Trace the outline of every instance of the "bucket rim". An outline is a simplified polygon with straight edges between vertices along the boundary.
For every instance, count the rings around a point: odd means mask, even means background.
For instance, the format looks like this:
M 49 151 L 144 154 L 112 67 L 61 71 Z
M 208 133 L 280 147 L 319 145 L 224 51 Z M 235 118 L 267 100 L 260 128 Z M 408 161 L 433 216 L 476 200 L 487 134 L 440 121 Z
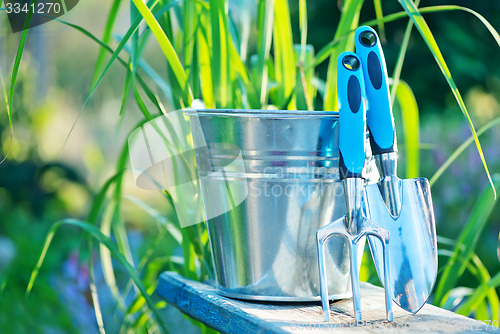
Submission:
M 329 117 L 338 118 L 340 114 L 336 111 L 319 111 L 297 110 L 273 110 L 251 109 L 186 109 L 182 112 L 189 116 L 224 116 L 247 117 L 272 118 L 294 118 L 298 117 L 313 118 L 318 118 Z

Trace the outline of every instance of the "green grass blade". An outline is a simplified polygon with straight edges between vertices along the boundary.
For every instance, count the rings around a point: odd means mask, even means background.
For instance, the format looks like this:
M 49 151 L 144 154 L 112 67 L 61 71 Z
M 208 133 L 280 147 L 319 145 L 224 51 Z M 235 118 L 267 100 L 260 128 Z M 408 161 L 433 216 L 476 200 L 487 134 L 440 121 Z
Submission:
M 90 262 L 91 262 L 88 268 L 89 270 L 89 286 L 90 288 L 92 301 L 97 324 L 99 331 L 100 334 L 105 334 L 104 322 L 98 296 L 97 288 L 95 284 L 95 278 L 93 266 L 92 261 L 92 257 L 90 257 Z
M 133 86 L 133 90 L 136 103 L 142 113 L 146 119 L 151 120 L 154 118 L 151 114 L 140 94 L 140 93 L 137 87 L 134 82 Z
M 393 85 L 391 91 L 391 105 L 394 105 L 394 103 L 398 86 L 404 61 L 406 57 L 406 54 L 409 43 L 410 38 L 413 27 L 413 21 L 410 19 L 407 24 L 402 42 L 392 77 L 393 81 Z M 416 0 L 414 4 L 418 7 L 420 0 Z
M 197 30 L 198 23 L 197 17 L 198 15 L 195 3 L 193 0 L 188 0 L 184 2 L 183 10 L 184 8 L 183 19 L 184 19 L 183 26 L 182 43 L 183 41 L 183 53 L 184 67 L 188 81 L 193 89 L 195 91 L 197 84 L 195 84 L 198 74 L 193 69 L 193 64 L 195 45 L 196 30 Z
M 137 61 L 138 57 L 140 57 L 139 52 L 139 31 L 135 30 L 131 37 L 131 45 L 130 60 L 129 64 L 133 79 L 135 77 Z M 133 25 L 135 21 L 141 20 L 140 13 L 139 15 L 138 11 L 130 0 L 130 24 Z
M 251 108 L 260 108 L 259 102 L 253 84 L 250 80 L 247 69 L 235 47 L 234 43 L 230 40 L 230 59 L 232 68 L 236 72 L 243 82 L 250 105 Z
M 167 231 L 180 246 L 182 242 L 182 234 L 179 228 L 169 220 L 162 214 L 143 201 L 133 196 L 127 196 L 123 197 L 143 210 L 155 220 L 158 224 L 158 233 L 148 248 L 146 252 L 142 257 L 137 267 L 137 271 L 140 272 L 145 268 L 149 270 L 151 266 L 150 261 L 153 254 L 164 241 Z M 128 295 L 132 282 L 128 282 L 123 294 Z M 160 260 L 166 264 L 171 264 L 171 256 L 161 258 L 167 260 Z M 158 261 L 156 258 L 154 262 Z M 130 310 L 128 313 L 132 313 Z
M 127 106 L 130 90 L 131 92 L 133 78 L 132 76 L 132 72 L 128 70 L 125 78 L 123 91 L 122 95 L 122 99 L 120 107 L 119 115 L 123 115 Z
M 106 196 L 112 185 L 119 183 L 123 176 L 123 167 L 120 171 L 107 180 L 98 193 L 92 203 L 90 211 L 87 217 L 87 222 L 93 225 L 97 225 L 98 221 L 101 216 L 101 212 L 105 207 L 108 202 Z M 118 306 L 121 310 L 125 310 L 125 304 L 119 292 L 114 275 L 109 273 L 109 268 L 112 268 L 111 259 L 107 262 L 106 253 L 101 252 L 101 257 L 104 277 L 113 296 L 117 302 Z M 96 318 L 99 318 L 98 310 L 96 308 Z M 98 303 L 98 298 L 93 302 Z M 88 248 L 92 249 L 91 244 Z M 106 222 L 106 214 L 104 220 Z
M 491 280 L 490 276 L 487 269 L 477 256 L 474 254 L 472 261 L 477 272 L 475 276 L 478 278 L 480 284 L 469 298 L 454 311 L 457 313 L 468 317 L 472 312 L 476 310 L 476 319 L 487 319 L 499 321 L 499 315 L 500 301 L 498 296 L 494 287 L 489 287 L 488 284 Z M 491 316 L 487 311 L 485 316 L 477 315 L 478 309 L 482 305 L 486 305 L 485 301 L 486 299 L 491 310 Z
M 494 185 L 486 162 L 484 156 L 476 131 L 461 95 L 457 87 L 432 33 L 426 22 L 419 12 L 418 9 L 411 0 L 399 0 L 400 3 L 405 11 L 406 11 L 413 21 L 434 57 L 444 76 L 449 85 L 452 92 L 458 104 L 468 123 L 484 168 L 493 191 L 493 195 L 496 199 L 496 189 Z
M 132 35 L 138 28 L 143 19 L 139 18 L 129 29 L 124 37 L 115 51 L 113 51 L 110 59 L 104 68 L 97 80 L 95 84 L 91 89 L 82 108 L 78 114 L 76 119 L 72 125 L 63 145 L 62 152 L 80 117 L 82 113 L 96 89 L 99 84 L 115 60 L 119 59 L 122 64 L 126 64 L 125 65 L 129 71 L 131 69 L 128 66 L 119 56 L 120 52 L 121 52 Z M 85 29 L 81 27 L 61 20 L 56 18 L 55 20 L 60 22 L 73 28 L 81 32 L 88 37 L 100 44 L 107 51 L 111 50 L 107 44 L 101 41 Z M 181 0 L 170 4 L 162 8 L 158 14 L 159 15 L 170 7 L 178 4 Z M 156 6 L 159 0 L 151 0 L 148 4 L 150 3 L 152 7 Z
M 106 195 L 112 185 L 120 178 L 124 171 L 120 171 L 108 179 L 95 197 L 93 201 L 88 215 L 87 216 L 87 221 L 91 224 L 96 224 L 103 208 L 106 203 Z
M 300 37 L 301 35 L 300 42 L 300 54 L 299 61 L 302 63 L 306 62 L 305 61 L 306 54 L 307 34 L 308 30 L 307 9 L 307 1 L 305 0 L 299 0 L 299 17 Z
M 383 19 L 383 12 L 382 7 L 381 0 L 373 0 L 374 7 L 375 11 L 377 24 L 379 37 L 383 41 L 385 41 L 385 27 Z
M 113 0 L 106 22 L 104 30 L 102 39 L 103 43 L 109 44 L 111 37 L 113 29 L 117 16 L 121 2 L 121 0 Z M 103 67 L 105 60 L 106 53 L 104 49 L 100 49 L 93 74 L 91 84 L 91 88 L 95 84 L 99 74 Z
M 125 269 L 125 270 L 146 300 L 148 306 L 155 316 L 155 319 L 163 332 L 168 333 L 167 328 L 163 320 L 151 298 L 135 270 L 118 249 L 116 244 L 110 238 L 105 236 L 98 228 L 91 224 L 81 221 L 73 219 L 66 219 L 57 222 L 52 226 L 46 238 L 37 263 L 31 275 L 27 289 L 27 295 L 31 290 L 36 280 L 39 271 L 45 258 L 47 251 L 56 232 L 61 226 L 66 225 L 77 227 L 88 233 L 96 240 L 110 251 L 113 256 Z
M 428 13 L 436 13 L 450 11 L 464 11 L 472 14 L 478 18 L 485 26 L 500 47 L 500 36 L 498 33 L 486 19 L 478 13 L 468 8 L 459 6 L 449 5 L 442 5 L 440 6 L 432 6 L 420 8 L 419 11 L 421 14 Z M 327 59 L 330 54 L 333 50 L 340 42 L 348 37 L 348 33 L 355 32 L 355 27 L 347 33 L 334 39 L 318 51 L 314 64 L 314 66 L 317 66 Z M 404 11 L 399 12 L 386 15 L 381 19 L 382 23 L 387 23 L 408 17 L 407 13 Z M 366 21 L 360 24 L 361 25 L 373 26 L 379 23 L 379 19 Z M 416 0 L 415 4 L 419 2 Z
M 315 67 L 319 65 L 327 59 L 328 59 L 330 55 L 339 43 L 343 40 L 348 38 L 348 34 L 346 34 L 337 39 L 338 38 L 335 38 L 326 45 L 319 50 L 315 58 L 315 60 L 313 66 Z
M 296 82 L 297 82 L 296 91 L 296 104 L 297 110 L 308 110 L 312 111 L 314 108 L 314 99 L 316 95 L 316 88 L 312 83 L 314 76 L 314 67 L 310 66 L 314 61 L 314 49 L 312 45 L 306 45 L 304 48 L 301 44 L 296 47 L 296 59 L 298 64 L 298 68 Z
M 436 13 L 450 11 L 464 11 L 472 14 L 478 18 L 483 23 L 497 43 L 500 47 L 500 36 L 498 33 L 486 19 L 478 13 L 468 8 L 454 5 L 443 5 L 439 6 L 435 6 L 423 7 L 419 9 L 420 14 L 429 13 Z M 346 34 L 334 39 L 318 51 L 314 64 L 314 66 L 317 66 L 327 59 L 329 55 L 341 40 L 345 39 L 349 36 Z M 384 24 L 408 17 L 407 13 L 403 11 L 386 15 L 381 19 Z M 373 26 L 378 24 L 379 20 L 376 19 L 363 22 L 359 25 L 364 25 Z M 349 33 L 354 32 L 355 28 L 349 31 Z
M 137 70 L 137 63 L 143 48 L 141 49 L 139 45 L 139 32 L 136 30 L 131 37 L 131 49 L 130 54 L 129 69 L 126 75 L 122 97 L 122 100 L 120 108 L 119 115 L 123 115 L 128 100 L 129 94 L 132 88 L 132 83 L 135 79 Z M 137 21 L 141 19 L 138 12 L 130 2 L 130 24 L 133 25 Z M 144 41 L 147 41 L 148 34 L 145 33 L 149 31 L 148 29 L 143 35 L 143 41 L 142 45 L 145 45 Z M 101 48 L 101 52 L 105 53 L 105 50 Z
M 95 81 L 95 83 L 91 88 L 87 97 L 84 105 L 86 105 L 92 96 L 96 89 L 111 66 L 118 57 L 121 52 L 134 33 L 139 29 L 139 26 L 142 21 L 142 18 L 138 18 L 135 22 L 131 24 L 131 26 L 126 33 L 119 44 L 112 54 L 111 58 L 108 61 Z M 156 1 L 151 1 L 147 4 L 151 5 L 151 10 L 158 4 L 159 0 L 154 0 Z M 72 25 L 71 26 L 76 28 L 76 26 Z M 100 41 L 101 43 L 105 44 L 104 42 Z
M 182 241 L 182 235 L 178 227 L 176 226 L 170 221 L 161 213 L 145 202 L 140 199 L 136 197 L 127 195 L 128 196 L 123 197 L 143 210 L 149 215 L 156 221 L 160 224 L 160 228 L 163 230 L 167 230 L 169 233 L 180 245 Z
M 5 85 L 3 77 L 3 73 L 1 67 L 0 68 L 0 84 L 2 87 L 3 97 L 4 101 L 9 124 L 9 132 L 10 130 L 9 139 L 9 146 L 5 153 L 3 158 L 0 160 L 0 164 L 2 164 L 7 158 L 10 153 L 10 151 L 12 147 L 12 143 L 14 135 L 14 133 L 12 119 L 8 94 Z M 0 289 L 0 293 L 1 291 L 3 289 Z
M 296 109 L 295 99 L 292 95 L 295 88 L 296 72 L 295 52 L 290 19 L 288 0 L 275 0 L 275 6 L 274 10 L 275 14 L 273 29 L 274 61 L 274 69 L 275 77 L 278 87 L 274 104 L 278 106 L 282 106 L 286 109 Z M 292 96 L 289 103 L 287 97 Z
M 339 24 L 335 33 L 334 41 L 337 41 L 335 46 L 330 50 L 329 57 L 329 65 L 328 67 L 323 110 L 329 111 L 338 110 L 337 91 L 337 59 L 342 52 L 349 50 L 353 50 L 354 46 L 354 32 L 358 25 L 360 12 L 364 1 L 362 0 L 346 0 L 344 2 Z
M 490 23 L 483 16 L 471 9 L 466 7 L 454 5 L 439 5 L 437 6 L 431 6 L 419 8 L 419 12 L 422 14 L 427 13 L 436 13 L 450 11 L 464 11 L 473 15 L 481 21 L 495 40 L 500 47 L 500 35 Z M 404 18 L 408 17 L 408 14 L 404 11 L 400 12 L 389 14 L 383 17 L 383 23 L 387 23 L 395 21 Z M 368 25 L 372 26 L 378 23 L 378 20 L 371 20 L 363 23 L 362 25 Z M 416 0 L 414 4 L 418 7 Z
M 118 46 L 112 53 L 112 55 L 108 62 L 100 74 L 96 82 L 92 87 L 86 99 L 85 104 L 86 105 L 95 91 L 97 87 L 111 66 L 125 47 L 127 43 L 131 38 L 137 31 L 140 25 L 143 20 L 141 17 L 138 17 L 128 30 L 120 42 Z M 161 7 L 156 14 L 158 16 L 180 4 L 184 0 L 178 0 Z M 90 33 L 84 29 L 78 26 L 64 22 L 62 22 L 82 32 L 86 35 L 90 37 Z M 149 0 L 148 5 L 152 10 L 158 5 L 159 0 Z M 91 38 L 97 41 L 102 45 L 106 45 L 107 44 L 97 39 L 92 35 Z M 142 5 L 146 6 L 145 4 Z
M 405 142 L 406 172 L 406 178 L 415 178 L 419 176 L 419 165 L 420 161 L 419 156 L 420 142 L 419 129 L 420 131 L 419 120 L 419 112 L 416 100 L 411 89 L 405 81 L 399 81 L 397 92 L 398 103 L 401 110 Z
M 116 181 L 112 199 L 114 203 L 114 207 L 112 212 L 111 225 L 116 242 L 121 253 L 125 255 L 128 262 L 132 264 L 134 263 L 133 258 L 123 220 L 121 216 L 122 186 L 124 173 L 120 173 L 118 178 Z M 126 143 L 123 148 L 119 157 L 116 169 L 119 171 L 123 171 L 126 169 L 129 159 L 128 143 Z
M 213 85 L 211 55 L 209 44 L 208 35 L 205 27 L 208 27 L 208 18 L 205 14 L 206 10 L 202 10 L 199 18 L 201 27 L 197 31 L 197 44 L 196 42 L 199 68 L 199 77 L 202 99 L 207 108 L 215 108 L 215 99 Z
M 215 99 L 217 108 L 230 108 L 231 100 L 231 84 L 229 44 L 230 34 L 229 32 L 226 11 L 226 0 L 210 0 L 210 11 L 212 38 L 212 75 L 214 87 Z
M 8 111 L 12 111 L 14 92 L 15 86 L 20 65 L 25 46 L 28 35 L 29 30 L 32 20 L 33 12 L 30 11 L 27 16 L 21 36 L 18 48 L 14 62 L 13 71 L 12 71 L 10 87 L 9 94 L 9 106 Z M 30 5 L 33 5 L 37 0 L 32 0 Z
M 446 264 L 435 290 L 434 303 L 439 306 L 443 306 L 451 289 L 455 287 L 458 280 L 462 275 L 468 264 L 473 254 L 480 236 L 496 203 L 496 198 L 494 198 L 492 189 L 489 187 L 482 192 L 473 209 L 465 226 L 460 234 L 452 256 Z M 494 184 L 496 188 L 500 188 L 500 180 L 495 180 Z
M 27 38 L 33 15 L 33 11 L 29 11 L 26 17 L 25 23 L 22 32 L 15 58 L 11 78 L 7 107 L 7 112 L 9 120 L 9 124 L 11 133 L 10 136 L 11 138 L 8 150 L 4 157 L 0 162 L 2 164 L 10 153 L 13 137 L 12 113 L 13 111 L 13 102 L 15 87 L 20 66 Z M 33 6 L 38 0 L 32 0 L 29 6 Z
M 497 257 L 500 263 L 500 230 L 499 232 L 498 240 L 497 251 Z
M 112 260 L 112 256 L 109 250 L 102 244 L 99 245 L 100 250 L 99 252 L 102 271 L 103 276 L 107 286 L 117 304 L 118 308 L 124 313 L 126 312 L 126 305 L 118 287 L 116 277 L 114 273 L 114 269 Z M 104 214 L 99 228 L 102 234 L 109 238 L 111 237 L 111 228 L 113 217 L 114 210 L 113 206 L 108 206 L 106 211 Z
M 177 81 L 183 92 L 183 99 L 186 104 L 190 105 L 193 99 L 191 89 L 188 84 L 187 78 L 182 65 L 177 54 L 170 41 L 163 30 L 161 28 L 157 20 L 145 3 L 141 0 L 132 0 L 147 24 L 155 36 L 174 74 Z
M 475 137 L 471 136 L 460 145 L 448 158 L 439 168 L 431 178 L 429 182 L 432 187 L 439 178 L 446 170 L 465 150 L 468 146 L 474 142 L 474 138 Z M 500 118 L 496 118 L 488 122 L 488 123 L 478 130 L 477 135 L 480 136 L 487 131 L 496 125 L 500 124 Z
M 435 9 L 433 10 L 443 11 L 458 10 L 467 12 L 473 15 L 480 20 L 490 33 L 495 40 L 498 46 L 499 44 L 500 47 L 500 36 L 499 34 L 494 27 L 490 24 L 488 20 L 481 15 L 475 11 L 469 8 L 461 6 L 451 5 L 446 5 L 448 6 L 442 5 L 444 6 L 439 6 L 429 7 L 429 9 Z M 419 11 L 423 12 L 422 10 Z
M 260 92 L 259 96 L 261 107 L 265 107 L 267 103 L 268 89 L 268 62 L 270 54 L 270 50 L 272 37 L 274 16 L 274 10 L 275 0 L 259 0 L 258 6 L 257 29 L 257 63 L 255 83 L 256 83 L 256 90 Z

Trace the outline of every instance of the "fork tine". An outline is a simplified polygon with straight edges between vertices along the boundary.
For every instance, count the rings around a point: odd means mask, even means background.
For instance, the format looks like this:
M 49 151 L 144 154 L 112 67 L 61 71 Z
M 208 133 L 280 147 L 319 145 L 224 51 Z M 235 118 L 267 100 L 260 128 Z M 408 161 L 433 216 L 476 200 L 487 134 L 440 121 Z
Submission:
M 360 303 L 360 296 L 359 279 L 358 260 L 358 256 L 357 243 L 356 238 L 349 238 L 350 254 L 351 283 L 353 296 L 353 303 L 355 318 L 356 322 L 362 321 L 362 313 Z

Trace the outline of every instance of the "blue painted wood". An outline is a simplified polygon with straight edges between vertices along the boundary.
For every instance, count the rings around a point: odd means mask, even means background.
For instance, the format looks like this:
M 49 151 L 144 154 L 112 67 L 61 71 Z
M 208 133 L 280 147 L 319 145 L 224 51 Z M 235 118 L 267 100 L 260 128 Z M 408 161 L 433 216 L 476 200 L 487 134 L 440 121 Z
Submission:
M 249 317 L 248 313 L 242 309 L 242 305 L 247 304 L 253 308 L 261 306 L 267 309 L 267 305 L 263 303 L 244 302 L 223 297 L 217 294 L 216 289 L 212 286 L 193 281 L 187 280 L 175 272 L 164 272 L 160 276 L 157 288 L 157 293 L 168 302 L 172 304 L 191 317 L 200 321 L 212 328 L 224 333 L 288 333 L 287 331 L 281 330 L 279 324 L 276 325 L 268 323 L 257 317 Z
M 217 294 L 216 288 L 212 285 L 188 280 L 174 272 L 165 272 L 160 275 L 157 289 L 157 293 L 170 304 L 176 307 L 186 314 L 223 333 L 316 333 L 352 333 L 353 329 L 357 333 L 411 333 L 415 332 L 438 333 L 491 333 L 500 334 L 500 330 L 494 330 L 491 325 L 464 317 L 428 304 L 423 307 L 416 315 L 410 314 L 395 306 L 394 323 L 388 323 L 385 319 L 384 292 L 381 288 L 361 282 L 361 298 L 364 322 L 356 326 L 352 312 L 352 303 L 350 299 L 333 302 L 330 306 L 332 317 L 331 322 L 327 323 L 322 320 L 321 308 L 319 302 L 303 303 L 251 302 L 227 298 Z

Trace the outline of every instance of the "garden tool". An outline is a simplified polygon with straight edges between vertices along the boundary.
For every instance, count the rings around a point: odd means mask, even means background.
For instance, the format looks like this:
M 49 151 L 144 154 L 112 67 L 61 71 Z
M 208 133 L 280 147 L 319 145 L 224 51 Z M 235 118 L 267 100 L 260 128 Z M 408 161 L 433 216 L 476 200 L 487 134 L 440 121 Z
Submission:
M 316 234 L 320 277 L 320 289 L 324 321 L 330 320 L 325 258 L 325 242 L 331 235 L 337 235 L 346 239 L 349 248 L 350 258 L 350 271 L 355 319 L 360 322 L 362 318 L 360 299 L 358 263 L 358 244 L 365 236 L 370 235 L 381 240 L 386 277 L 385 278 L 386 305 L 387 319 L 392 322 L 393 316 L 391 295 L 392 297 L 389 262 L 389 236 L 388 232 L 363 217 L 362 206 L 362 198 L 364 181 L 362 176 L 366 155 L 365 147 L 366 129 L 365 119 L 366 115 L 365 102 L 365 90 L 363 80 L 363 74 L 359 58 L 353 52 L 344 52 L 339 57 L 337 64 L 338 75 L 337 80 L 337 85 L 339 105 L 339 148 L 340 152 L 339 167 L 340 178 L 343 183 L 346 208 L 346 215 L 319 229 Z
M 435 282 L 437 271 L 437 246 L 435 224 L 430 187 L 427 179 L 421 178 L 399 180 L 396 174 L 397 164 L 397 153 L 396 137 L 390 99 L 385 61 L 378 36 L 371 27 L 361 27 L 356 30 L 355 37 L 356 53 L 361 60 L 365 83 L 367 102 L 367 124 L 370 135 L 370 145 L 381 179 L 377 184 L 366 185 L 365 190 L 367 216 L 375 223 L 389 231 L 390 237 L 390 253 L 391 274 L 387 275 L 384 267 L 383 248 L 376 238 L 370 237 L 368 239 L 375 265 L 380 278 L 391 277 L 392 298 L 398 305 L 409 312 L 416 313 L 427 301 Z

